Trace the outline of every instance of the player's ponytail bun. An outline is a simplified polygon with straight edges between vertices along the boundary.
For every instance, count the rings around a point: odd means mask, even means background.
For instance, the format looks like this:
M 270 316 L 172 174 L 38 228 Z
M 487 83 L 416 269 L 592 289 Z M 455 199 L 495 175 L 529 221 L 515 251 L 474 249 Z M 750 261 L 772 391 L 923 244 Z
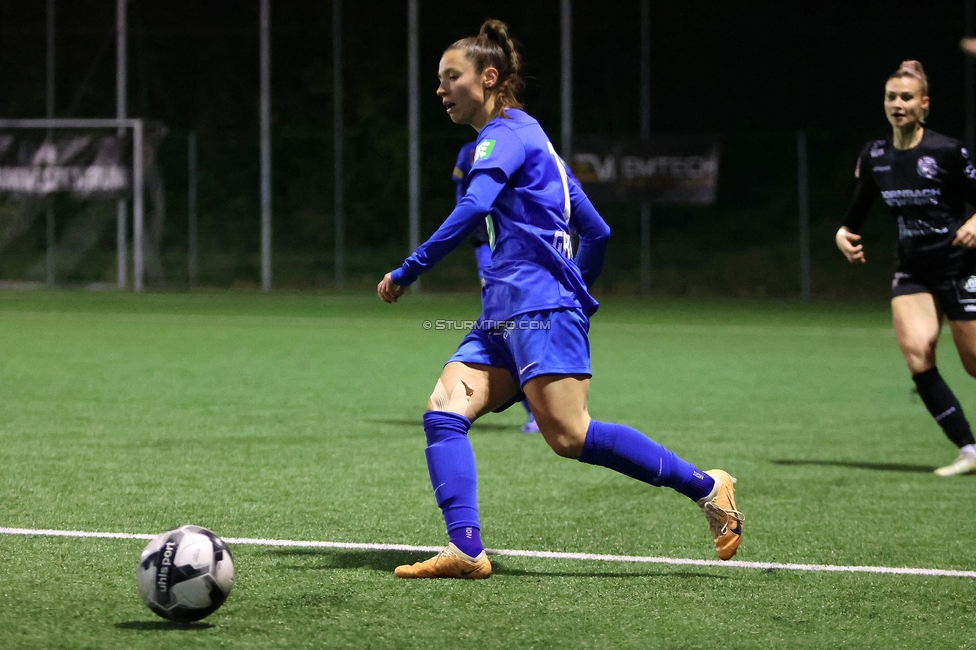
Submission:
M 921 97 L 927 97 L 929 92 L 927 76 L 921 63 L 915 60 L 902 61 L 898 69 L 890 75 L 889 79 L 900 78 L 912 78 L 919 82 L 921 91 Z M 925 110 L 920 121 L 924 123 L 928 116 L 930 110 L 926 109 Z
M 503 21 L 488 19 L 482 25 L 478 37 L 483 37 L 499 46 L 503 52 L 507 70 L 499 69 L 500 74 L 518 75 L 521 69 L 521 57 L 517 49 L 518 43 L 508 35 L 508 27 Z
M 518 48 L 519 44 L 509 34 L 507 25 L 500 20 L 488 19 L 483 23 L 477 36 L 460 39 L 450 46 L 447 50 L 461 50 L 472 64 L 479 75 L 488 67 L 494 67 L 498 72 L 498 80 L 490 89 L 495 95 L 497 106 L 501 109 L 500 114 L 505 117 L 505 108 L 523 108 L 519 97 L 525 85 L 521 75 L 522 67 L 522 58 Z

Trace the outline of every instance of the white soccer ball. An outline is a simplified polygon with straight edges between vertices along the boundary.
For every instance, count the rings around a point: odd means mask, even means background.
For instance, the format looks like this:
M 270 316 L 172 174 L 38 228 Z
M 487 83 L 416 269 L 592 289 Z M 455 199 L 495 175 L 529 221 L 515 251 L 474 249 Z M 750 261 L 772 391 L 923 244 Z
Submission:
M 142 553 L 137 569 L 138 588 L 147 606 L 161 617 L 178 622 L 188 622 L 200 620 L 217 610 L 225 601 L 232 588 L 234 573 L 232 556 L 225 542 L 207 529 L 190 524 L 159 534 L 151 540 Z

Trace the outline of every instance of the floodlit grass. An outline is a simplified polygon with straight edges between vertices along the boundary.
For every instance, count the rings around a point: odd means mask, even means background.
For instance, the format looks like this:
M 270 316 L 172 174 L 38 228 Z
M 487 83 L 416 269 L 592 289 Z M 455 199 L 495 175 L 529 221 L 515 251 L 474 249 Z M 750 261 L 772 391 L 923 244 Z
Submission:
M 0 527 L 155 533 L 185 523 L 201 524 L 224 536 L 439 546 L 446 539 L 426 474 L 420 416 L 439 369 L 462 336 L 458 331 L 424 330 L 423 320 L 475 318 L 477 296 L 407 296 L 391 307 L 370 296 L 189 294 L 181 295 L 3 292 L 0 303 Z M 974 647 L 976 580 L 953 578 L 810 573 L 496 557 L 494 578 L 476 582 L 395 580 L 392 567 L 424 556 L 396 552 L 233 546 L 238 579 L 226 606 L 200 624 L 182 627 L 163 622 L 141 604 L 133 575 L 143 541 L 0 536 L 0 646 L 5 648 L 368 647 L 372 648 L 651 647 Z M 938 479 L 930 471 L 956 455 L 914 395 L 894 340 L 886 307 L 724 302 L 640 302 L 609 298 L 592 324 L 593 417 L 633 425 L 701 467 L 724 467 L 739 478 L 739 504 L 747 517 L 741 560 L 974 570 L 973 477 Z M 706 525 L 698 509 L 682 496 L 554 456 L 539 437 L 519 434 L 523 413 L 517 407 L 477 423 L 470 434 L 479 463 L 484 540 L 493 548 L 714 558 Z M 971 414 L 976 414 L 972 380 L 965 376 L 947 337 L 939 366 Z

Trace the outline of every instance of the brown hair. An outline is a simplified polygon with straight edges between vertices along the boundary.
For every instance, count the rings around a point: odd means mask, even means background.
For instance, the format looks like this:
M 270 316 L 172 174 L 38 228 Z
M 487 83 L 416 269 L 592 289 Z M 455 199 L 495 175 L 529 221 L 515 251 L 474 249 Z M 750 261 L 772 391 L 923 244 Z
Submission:
M 519 97 L 526 83 L 521 76 L 522 58 L 518 48 L 519 44 L 508 34 L 508 27 L 503 21 L 488 19 L 483 23 L 477 36 L 462 38 L 448 47 L 446 51 L 460 50 L 474 66 L 479 75 L 489 66 L 497 69 L 499 74 L 498 81 L 491 89 L 495 96 L 502 117 L 506 117 L 505 108 L 523 108 Z
M 889 80 L 896 78 L 912 78 L 919 82 L 922 97 L 928 96 L 928 79 L 921 63 L 916 60 L 906 60 L 901 63 L 899 68 L 889 76 Z M 926 108 L 920 121 L 924 123 L 927 118 L 930 110 Z

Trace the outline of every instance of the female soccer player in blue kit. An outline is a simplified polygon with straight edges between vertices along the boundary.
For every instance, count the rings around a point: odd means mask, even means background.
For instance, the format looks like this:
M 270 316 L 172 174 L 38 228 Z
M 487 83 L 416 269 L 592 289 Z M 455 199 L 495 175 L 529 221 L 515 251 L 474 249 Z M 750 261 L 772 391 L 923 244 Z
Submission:
M 487 20 L 477 36 L 457 40 L 444 53 L 439 63 L 437 93 L 453 122 L 473 126 L 479 133 L 467 193 L 439 229 L 398 268 L 384 277 L 377 287 L 379 297 L 389 303 L 396 302 L 406 287 L 462 241 L 488 213 L 494 237 L 491 265 L 486 269 L 482 316 L 444 367 L 424 413 L 427 463 L 435 497 L 446 522 L 450 543 L 441 553 L 426 561 L 395 568 L 400 578 L 489 578 L 492 570 L 480 538 L 475 460 L 467 434 L 472 422 L 483 414 L 509 406 L 525 392 L 546 443 L 560 456 L 609 468 L 652 485 L 670 487 L 694 500 L 707 517 L 718 557 L 726 561 L 735 554 L 741 540 L 743 516 L 736 509 L 732 476 L 721 470 L 701 471 L 631 427 L 592 420 L 587 409 L 590 372 L 588 333 L 590 317 L 599 306 L 587 291 L 602 269 L 609 229 L 577 184 L 569 180 L 562 163 L 537 121 L 523 112 L 516 96 L 522 87 L 520 56 L 504 22 Z M 569 227 L 579 235 L 579 250 L 573 257 Z
M 477 140 L 464 144 L 460 151 L 451 177 L 455 183 L 457 203 L 462 200 L 467 191 L 469 177 L 475 154 Z M 475 249 L 475 254 L 479 278 L 483 287 L 485 283 L 485 271 L 491 262 L 491 242 L 487 227 L 487 216 L 485 222 L 479 224 L 472 232 L 469 238 Z M 526 423 L 520 428 L 523 433 L 539 433 L 539 428 L 526 399 L 521 401 L 527 413 Z

